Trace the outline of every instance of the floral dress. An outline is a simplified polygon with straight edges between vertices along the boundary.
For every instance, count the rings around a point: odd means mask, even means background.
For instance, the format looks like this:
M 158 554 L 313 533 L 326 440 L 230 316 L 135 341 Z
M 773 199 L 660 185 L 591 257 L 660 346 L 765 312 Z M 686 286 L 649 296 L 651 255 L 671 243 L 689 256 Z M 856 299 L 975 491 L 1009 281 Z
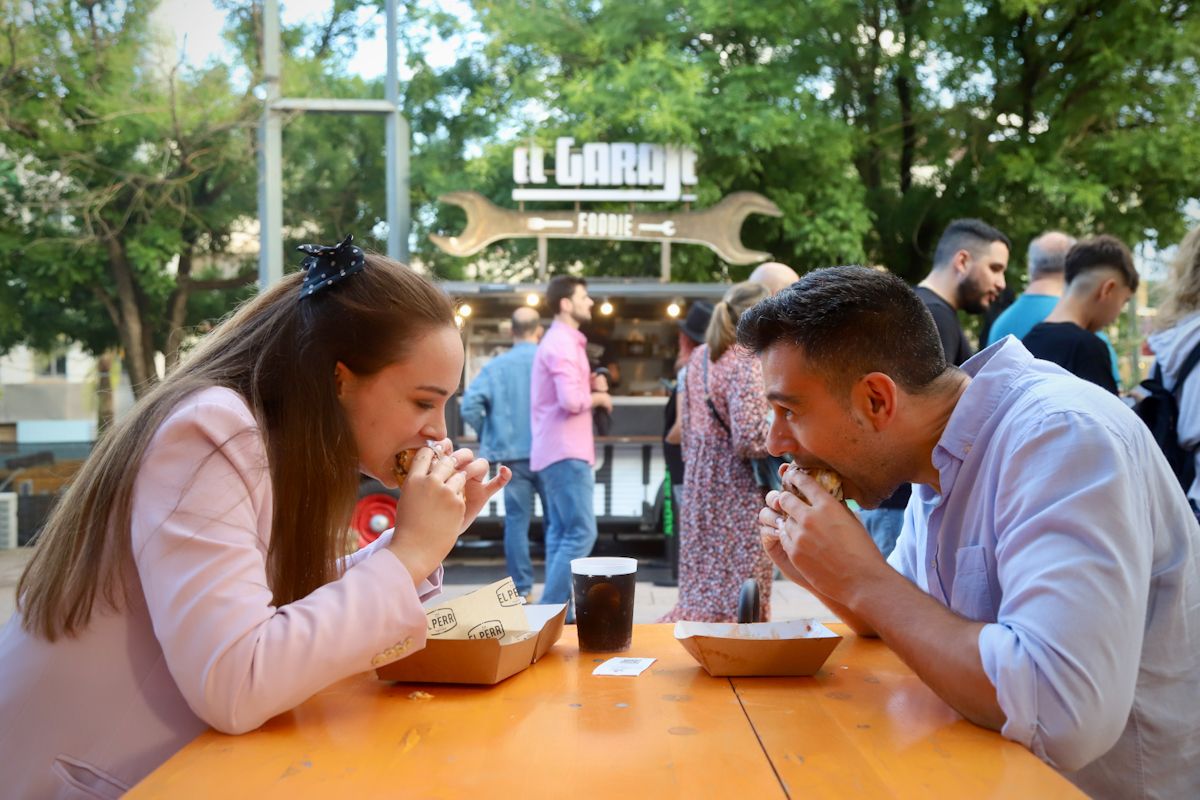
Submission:
M 767 456 L 768 411 L 759 359 L 739 346 L 730 347 L 717 362 L 708 362 L 708 395 L 729 432 L 714 416 L 705 401 L 705 361 L 709 359 L 707 345 L 694 350 L 687 367 L 682 406 L 682 446 L 686 469 L 680 514 L 679 597 L 676 607 L 659 621 L 670 622 L 681 620 L 736 622 L 740 585 L 750 577 L 759 583 L 762 619 L 769 619 L 770 595 L 774 566 L 763 549 L 758 534 L 758 515 L 764 504 L 764 492 L 756 485 L 749 459 Z

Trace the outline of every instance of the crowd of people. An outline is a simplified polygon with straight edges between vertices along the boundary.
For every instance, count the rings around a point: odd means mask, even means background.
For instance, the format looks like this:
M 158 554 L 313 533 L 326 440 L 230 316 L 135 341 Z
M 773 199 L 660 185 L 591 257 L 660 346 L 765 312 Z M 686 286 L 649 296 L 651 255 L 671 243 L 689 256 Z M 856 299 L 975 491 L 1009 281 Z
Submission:
M 782 264 L 765 264 L 710 308 L 695 304 L 681 324 L 679 370 L 668 442 L 679 446 L 679 603 L 665 619 L 734 620 L 741 583 L 756 580 L 767 619 L 774 570 L 812 592 L 861 636 L 879 636 L 944 700 L 968 719 L 1024 745 L 1093 796 L 1190 797 L 1200 792 L 1200 479 L 1182 487 L 1149 430 L 1119 395 L 1109 344 L 1101 338 L 1140 281 L 1128 248 L 1110 235 L 1080 240 L 1053 230 L 1030 243 L 1028 291 L 990 325 L 990 343 L 975 353 L 958 314 L 985 314 L 1004 290 L 1012 241 L 982 220 L 956 220 L 938 241 L 929 275 L 914 288 L 884 270 L 841 266 L 798 274 Z M 570 560 L 589 554 L 598 534 L 593 506 L 594 414 L 613 407 L 607 379 L 591 369 L 583 332 L 593 307 L 585 279 L 559 275 L 547 286 L 548 330 L 532 308 L 513 313 L 513 349 L 488 364 L 463 396 L 463 416 L 481 434 L 480 454 L 451 446 L 443 412 L 459 386 L 464 358 L 451 300 L 404 265 L 358 250 L 348 239 L 333 247 L 305 246 L 304 268 L 239 308 L 99 442 L 47 524 L 18 587 L 18 611 L 0 632 L 0 773 L 15 796 L 119 795 L 206 727 L 245 732 L 339 679 L 393 661 L 424 646 L 424 601 L 440 591 L 443 559 L 493 494 L 505 492 L 505 558 L 519 592 L 534 600 L 528 532 L 535 494 L 545 510 L 545 583 L 540 602 L 570 604 Z M 1178 391 L 1178 445 L 1195 454 L 1200 438 L 1200 377 L 1190 370 L 1200 352 L 1200 229 L 1181 244 L 1150 343 L 1162 382 Z M 359 472 L 401 491 L 395 529 L 349 557 L 342 550 Z M 805 469 L 832 470 L 858 513 L 822 489 Z M 762 470 L 771 457 L 790 459 L 800 470 Z

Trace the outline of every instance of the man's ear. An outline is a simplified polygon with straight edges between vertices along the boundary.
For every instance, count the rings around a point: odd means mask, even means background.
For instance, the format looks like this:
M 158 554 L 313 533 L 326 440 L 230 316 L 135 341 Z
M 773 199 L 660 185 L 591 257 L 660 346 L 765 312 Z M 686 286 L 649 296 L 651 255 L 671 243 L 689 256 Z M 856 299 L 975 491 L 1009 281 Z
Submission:
M 1118 287 L 1118 281 L 1114 278 L 1108 278 L 1101 283 L 1096 295 L 1098 299 L 1104 300 L 1111 296 L 1115 292 Z
M 969 251 L 965 249 L 961 249 L 953 255 L 952 263 L 955 273 L 960 276 L 964 275 L 969 271 L 971 263 L 971 255 Z
M 886 374 L 879 372 L 871 372 L 859 379 L 852 390 L 852 404 L 865 418 L 875 431 L 880 431 L 890 425 L 896 413 L 898 400 L 898 388 L 893 380 Z

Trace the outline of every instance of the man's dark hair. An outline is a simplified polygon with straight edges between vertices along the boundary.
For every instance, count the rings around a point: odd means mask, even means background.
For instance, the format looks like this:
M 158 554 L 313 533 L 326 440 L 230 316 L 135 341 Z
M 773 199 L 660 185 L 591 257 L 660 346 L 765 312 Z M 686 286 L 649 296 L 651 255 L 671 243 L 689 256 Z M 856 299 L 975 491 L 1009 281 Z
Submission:
M 848 389 L 858 378 L 873 371 L 888 374 L 905 392 L 916 393 L 928 386 L 948 369 L 933 316 L 909 285 L 892 273 L 855 266 L 842 266 L 811 271 L 787 289 L 756 304 L 742 315 L 738 325 L 738 342 L 758 354 L 777 343 L 795 346 L 825 375 L 831 386 Z
M 1100 235 L 1079 242 L 1073 246 L 1066 256 L 1065 269 L 1065 279 L 1068 286 L 1081 274 L 1095 270 L 1109 268 L 1120 272 L 1126 284 L 1131 290 L 1136 291 L 1139 284 L 1139 275 L 1134 265 L 1131 251 L 1122 241 L 1112 235 Z
M 586 280 L 580 277 L 567 275 L 558 275 L 551 279 L 546 289 L 546 299 L 552 317 L 557 315 L 560 311 L 561 300 L 573 298 L 575 287 L 580 285 L 587 286 Z
M 995 242 L 1001 242 L 1011 251 L 1012 247 L 1009 238 L 996 228 L 978 219 L 965 218 L 953 220 L 944 230 L 935 250 L 933 261 L 933 267 L 937 268 L 947 263 L 959 250 L 966 250 L 975 256 L 980 249 Z

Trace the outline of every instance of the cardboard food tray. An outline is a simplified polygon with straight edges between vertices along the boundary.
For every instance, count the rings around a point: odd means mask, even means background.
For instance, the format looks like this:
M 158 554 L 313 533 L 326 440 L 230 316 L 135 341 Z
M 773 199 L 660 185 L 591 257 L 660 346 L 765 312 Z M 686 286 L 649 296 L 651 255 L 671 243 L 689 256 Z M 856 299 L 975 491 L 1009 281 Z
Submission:
M 675 637 L 712 677 L 750 676 L 811 676 L 819 670 L 842 638 L 814 619 L 799 619 L 775 622 L 741 624 L 677 621 L 674 632 Z
M 493 685 L 523 670 L 546 654 L 561 636 L 566 613 L 566 604 L 526 606 L 525 611 L 529 621 L 530 631 L 507 635 L 502 639 L 429 639 L 424 649 L 406 657 L 378 668 L 375 673 L 380 680 L 409 682 Z

